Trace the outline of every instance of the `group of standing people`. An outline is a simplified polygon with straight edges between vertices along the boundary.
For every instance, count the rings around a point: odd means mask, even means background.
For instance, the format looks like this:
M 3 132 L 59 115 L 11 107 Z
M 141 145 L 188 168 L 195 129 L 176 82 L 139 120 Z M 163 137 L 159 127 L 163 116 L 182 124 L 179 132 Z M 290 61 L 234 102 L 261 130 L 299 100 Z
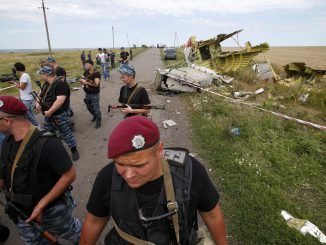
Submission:
M 0 96 L 0 132 L 6 134 L 1 154 L 0 171 L 0 188 L 4 188 L 11 200 L 26 212 L 27 220 L 18 215 L 12 215 L 22 240 L 27 244 L 50 244 L 47 240 L 28 223 L 35 222 L 42 224 L 45 229 L 54 235 L 70 241 L 74 244 L 95 244 L 110 218 L 114 226 L 105 238 L 105 244 L 154 244 L 193 245 L 197 244 L 197 212 L 198 210 L 216 244 L 227 244 L 224 221 L 219 202 L 219 195 L 200 162 L 191 156 L 186 149 L 178 148 L 164 149 L 158 126 L 147 117 L 149 109 L 132 108 L 131 104 L 140 104 L 147 105 L 151 103 L 146 89 L 137 83 L 135 68 L 127 63 L 129 54 L 123 54 L 120 61 L 121 65 L 119 70 L 123 84 L 120 90 L 119 101 L 113 108 L 119 107 L 124 119 L 114 128 L 108 139 L 107 158 L 114 160 L 99 171 L 86 206 L 87 214 L 83 225 L 71 212 L 76 205 L 71 194 L 71 185 L 76 177 L 76 172 L 71 160 L 61 142 L 51 131 L 53 126 L 57 128 L 72 151 L 72 159 L 76 161 L 76 143 L 72 134 L 70 134 L 68 109 L 70 98 L 69 87 L 62 77 L 56 75 L 55 70 L 47 61 L 40 69 L 39 73 L 44 83 L 40 92 L 38 104 L 44 114 L 46 130 L 40 130 L 34 126 L 28 116 L 28 109 L 23 101 L 10 96 Z M 85 92 L 85 103 L 98 129 L 101 125 L 101 113 L 99 103 L 101 73 L 95 69 L 93 60 L 87 59 L 84 64 L 86 68 L 80 81 Z

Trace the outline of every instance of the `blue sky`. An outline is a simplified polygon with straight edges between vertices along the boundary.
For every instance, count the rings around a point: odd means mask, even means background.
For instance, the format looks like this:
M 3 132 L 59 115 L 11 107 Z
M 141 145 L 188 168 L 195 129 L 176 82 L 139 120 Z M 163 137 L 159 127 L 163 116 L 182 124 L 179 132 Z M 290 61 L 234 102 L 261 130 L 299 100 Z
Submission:
M 238 36 L 239 43 L 242 47 L 246 41 L 250 41 L 254 45 L 267 41 L 271 46 L 326 46 L 326 0 L 191 0 L 109 0 L 105 1 L 93 0 L 45 0 L 45 4 L 48 8 L 47 13 L 48 24 L 52 48 L 85 48 L 112 47 L 112 26 L 114 26 L 115 40 L 115 47 L 144 44 L 148 45 L 165 44 L 173 47 L 175 40 L 175 32 L 177 34 L 176 44 L 184 44 L 192 34 L 199 40 L 211 38 L 220 33 L 229 33 L 239 29 L 245 29 Z M 42 9 L 37 8 L 42 4 L 41 0 L 0 0 L 0 49 L 42 49 L 47 48 L 47 42 Z M 222 46 L 237 46 L 233 40 L 224 42 Z

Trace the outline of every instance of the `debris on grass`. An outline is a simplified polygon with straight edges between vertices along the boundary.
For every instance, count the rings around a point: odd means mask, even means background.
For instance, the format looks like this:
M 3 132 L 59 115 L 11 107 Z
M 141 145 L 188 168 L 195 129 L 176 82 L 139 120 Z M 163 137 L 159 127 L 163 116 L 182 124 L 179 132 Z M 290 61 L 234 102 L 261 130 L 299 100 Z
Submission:
M 282 210 L 281 213 L 281 214 L 286 221 L 288 226 L 297 230 L 304 235 L 309 234 L 315 237 L 322 243 L 326 243 L 326 236 L 321 232 L 317 226 L 310 222 L 311 221 L 295 218 L 290 214 L 286 211 Z

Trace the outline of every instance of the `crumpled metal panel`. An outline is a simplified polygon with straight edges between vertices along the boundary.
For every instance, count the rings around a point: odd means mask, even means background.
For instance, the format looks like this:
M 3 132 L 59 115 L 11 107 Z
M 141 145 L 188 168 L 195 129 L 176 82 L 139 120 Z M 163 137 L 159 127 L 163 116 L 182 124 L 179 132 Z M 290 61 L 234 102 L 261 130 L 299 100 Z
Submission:
M 250 42 L 247 42 L 245 48 L 241 50 L 237 51 L 224 52 L 222 48 L 220 43 L 236 34 L 240 33 L 243 30 L 239 30 L 229 34 L 219 34 L 214 38 L 203 41 L 196 41 L 195 37 L 191 37 L 187 43 L 187 47 L 191 47 L 191 50 L 187 57 L 189 61 L 201 66 L 202 66 L 218 71 L 223 71 L 236 70 L 248 66 L 251 60 L 260 53 L 265 52 L 269 50 L 269 46 L 266 42 L 256 46 L 251 46 Z

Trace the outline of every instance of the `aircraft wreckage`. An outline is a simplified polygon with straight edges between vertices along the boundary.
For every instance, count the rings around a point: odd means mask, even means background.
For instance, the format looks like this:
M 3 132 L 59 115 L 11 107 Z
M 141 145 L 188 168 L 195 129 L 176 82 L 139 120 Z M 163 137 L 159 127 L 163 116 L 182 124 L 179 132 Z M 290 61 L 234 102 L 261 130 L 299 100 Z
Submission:
M 234 79 L 219 75 L 218 70 L 223 72 L 237 69 L 248 66 L 251 60 L 260 53 L 265 52 L 270 49 L 268 43 L 263 43 L 257 46 L 251 46 L 250 42 L 246 42 L 246 47 L 237 51 L 223 51 L 221 47 L 221 42 L 241 32 L 243 30 L 239 30 L 228 34 L 219 34 L 214 38 L 203 41 L 196 41 L 196 37 L 190 37 L 184 51 L 186 61 L 189 67 L 186 67 L 174 69 L 158 69 L 158 74 L 156 78 L 156 83 L 158 83 L 158 88 L 163 90 L 181 92 L 194 92 L 199 88 L 209 86 L 215 80 L 219 80 L 223 82 L 228 83 Z

